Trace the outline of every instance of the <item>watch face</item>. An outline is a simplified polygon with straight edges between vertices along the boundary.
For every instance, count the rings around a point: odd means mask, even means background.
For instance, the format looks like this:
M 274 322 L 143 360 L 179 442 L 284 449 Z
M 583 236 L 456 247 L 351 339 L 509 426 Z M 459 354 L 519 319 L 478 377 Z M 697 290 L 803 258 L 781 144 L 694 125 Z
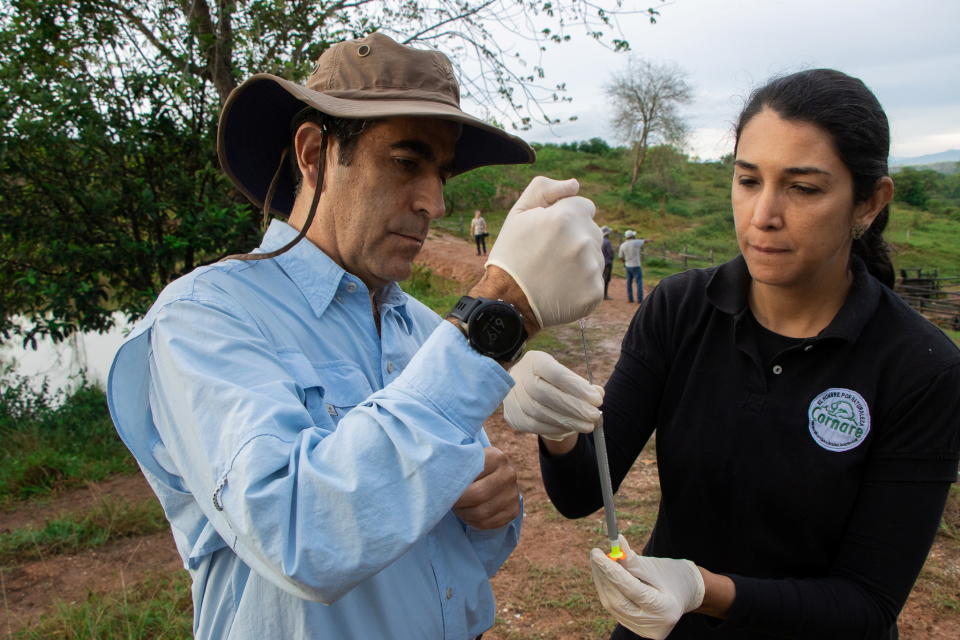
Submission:
M 469 324 L 469 332 L 472 340 L 488 355 L 498 356 L 512 351 L 521 339 L 523 326 L 521 317 L 517 311 L 505 303 L 499 302 L 491 302 L 482 306 L 471 316 Z

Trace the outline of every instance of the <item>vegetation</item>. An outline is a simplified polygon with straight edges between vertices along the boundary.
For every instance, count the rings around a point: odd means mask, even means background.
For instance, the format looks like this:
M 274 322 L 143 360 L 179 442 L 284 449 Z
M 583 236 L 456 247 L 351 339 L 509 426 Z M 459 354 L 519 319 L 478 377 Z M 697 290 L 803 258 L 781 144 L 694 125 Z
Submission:
M 937 171 L 927 168 L 905 167 L 894 173 L 896 188 L 895 200 L 907 204 L 960 219 L 960 162 L 957 162 L 955 170 L 951 173 Z
M 0 508 L 9 506 L 12 501 L 43 496 L 57 490 L 81 485 L 88 480 L 99 480 L 117 473 L 130 473 L 137 469 L 135 462 L 119 439 L 110 419 L 103 390 L 85 384 L 72 393 L 52 392 L 43 384 L 38 391 L 25 380 L 8 372 L 0 377 L 0 440 L 5 444 L 0 450 Z
M 419 300 L 439 314 L 443 314 L 450 310 L 464 293 L 463 286 L 454 281 L 437 276 L 428 268 L 422 265 L 415 264 L 410 278 L 400 284 L 405 292 Z
M 132 587 L 125 587 L 118 593 L 101 594 L 91 593 L 85 601 L 77 603 L 61 603 L 56 613 L 46 616 L 36 625 L 7 637 L 11 640 L 100 640 L 106 638 L 122 638 L 126 640 L 180 640 L 192 637 L 192 604 L 189 573 L 179 571 L 174 574 L 158 576 Z
M 150 497 L 136 504 L 115 500 L 102 500 L 80 514 L 48 520 L 42 528 L 23 528 L 0 534 L 0 567 L 6 566 L 59 554 L 76 553 L 83 549 L 94 548 L 123 537 L 144 535 L 168 530 L 169 525 L 157 500 Z
M 686 267 L 700 267 L 730 259 L 738 253 L 729 201 L 732 157 L 712 162 L 695 162 L 669 147 L 652 147 L 648 153 L 648 164 L 634 189 L 630 189 L 631 150 L 598 145 L 600 151 L 586 150 L 591 143 L 570 143 L 563 145 L 535 144 L 539 158 L 533 166 L 487 167 L 472 172 L 472 191 L 485 194 L 483 200 L 472 200 L 460 194 L 448 209 L 448 216 L 439 222 L 440 227 L 468 238 L 457 222 L 461 212 L 481 208 L 495 237 L 510 205 L 533 176 L 540 174 L 555 178 L 578 177 L 582 193 L 597 203 L 597 222 L 614 228 L 612 240 L 616 246 L 625 230 L 632 229 L 653 242 L 646 247 L 645 277 L 654 281 Z M 942 273 L 960 273 L 960 246 L 955 239 L 960 236 L 960 174 L 945 175 L 924 170 L 904 170 L 894 175 L 898 193 L 910 193 L 913 187 L 901 186 L 901 181 L 910 184 L 913 173 L 921 174 L 920 188 L 927 206 L 923 207 L 898 199 L 891 206 L 891 220 L 885 237 L 891 245 L 895 268 L 937 269 Z M 623 274 L 622 266 L 615 262 L 615 274 Z M 448 183 L 448 192 L 460 178 Z
M 648 147 L 658 144 L 664 144 L 681 147 L 687 134 L 687 128 L 678 111 L 679 107 L 691 101 L 693 90 L 686 80 L 687 73 L 673 63 L 655 63 L 648 60 L 631 58 L 625 71 L 614 74 L 606 90 L 613 109 L 612 125 L 619 138 L 632 147 L 633 155 L 630 184 L 631 189 L 635 186 L 645 163 Z
M 579 31 L 618 50 L 629 50 L 629 43 L 615 35 L 617 14 L 640 11 L 655 21 L 657 10 L 633 1 L 603 7 L 587 0 L 335 0 L 328 2 L 235 2 L 152 0 L 135 3 L 104 0 L 61 2 L 3 0 L 0 26 L 0 265 L 0 340 L 18 336 L 27 344 L 39 335 L 61 340 L 75 330 L 103 330 L 112 327 L 117 310 L 131 319 L 143 314 L 165 283 L 196 266 L 256 246 L 261 215 L 240 196 L 220 170 L 215 148 L 217 116 L 232 89 L 255 72 L 268 72 L 303 82 L 321 52 L 334 42 L 381 31 L 402 42 L 446 51 L 456 67 L 463 91 L 486 109 L 488 117 L 524 130 L 534 122 L 555 122 L 548 105 L 565 100 L 563 83 L 548 83 L 546 68 L 515 50 L 506 51 L 494 32 L 501 29 L 526 39 L 535 58 L 547 47 L 567 42 Z

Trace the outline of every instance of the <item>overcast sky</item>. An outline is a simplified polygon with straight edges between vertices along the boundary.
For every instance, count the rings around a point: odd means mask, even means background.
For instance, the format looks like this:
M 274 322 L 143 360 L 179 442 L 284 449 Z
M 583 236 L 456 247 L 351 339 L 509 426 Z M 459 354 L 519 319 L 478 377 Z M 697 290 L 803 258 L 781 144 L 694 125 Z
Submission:
M 649 0 L 649 5 L 659 8 L 662 15 L 654 26 L 641 16 L 620 22 L 635 55 L 662 62 L 675 62 L 688 72 L 695 100 L 683 111 L 693 131 L 688 152 L 705 159 L 716 158 L 732 150 L 731 125 L 750 90 L 774 74 L 818 67 L 832 67 L 861 78 L 876 94 L 890 119 L 892 132 L 891 156 L 909 157 L 960 148 L 960 0 L 802 0 L 676 0 L 661 4 Z M 529 141 L 556 142 L 587 139 L 596 136 L 616 142 L 609 125 L 609 111 L 603 89 L 613 71 L 625 68 L 626 55 L 612 53 L 574 31 L 573 43 L 550 48 L 544 61 L 550 82 L 566 81 L 573 103 L 551 109 L 558 116 L 578 115 L 578 121 L 552 127 L 537 126 L 521 135 Z

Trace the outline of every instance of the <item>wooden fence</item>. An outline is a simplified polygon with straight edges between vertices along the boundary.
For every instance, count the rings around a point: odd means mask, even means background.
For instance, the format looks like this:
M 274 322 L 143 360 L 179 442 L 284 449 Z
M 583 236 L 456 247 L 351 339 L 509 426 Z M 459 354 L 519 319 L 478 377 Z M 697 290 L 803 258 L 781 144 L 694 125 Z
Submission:
M 925 270 L 921 268 L 901 268 L 895 289 L 904 300 L 933 322 L 945 328 L 960 332 L 960 275 L 941 275 L 937 269 Z
M 642 252 L 642 263 L 652 258 L 658 258 L 670 263 L 681 265 L 685 269 L 696 267 L 710 266 L 728 260 L 733 256 L 716 254 L 711 248 L 706 255 L 691 253 L 688 246 L 681 246 L 671 249 L 666 244 L 657 242 L 644 245 Z

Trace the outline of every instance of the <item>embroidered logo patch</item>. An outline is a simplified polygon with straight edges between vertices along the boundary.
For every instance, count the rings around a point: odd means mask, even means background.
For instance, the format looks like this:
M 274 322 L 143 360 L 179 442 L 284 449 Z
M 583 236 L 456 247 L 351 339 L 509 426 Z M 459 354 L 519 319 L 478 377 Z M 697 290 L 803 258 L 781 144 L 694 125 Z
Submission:
M 870 430 L 870 414 L 867 404 L 861 395 L 853 390 L 841 388 L 830 388 L 814 398 L 808 408 L 809 428 L 810 433 L 817 444 L 830 451 L 846 451 L 857 447 L 864 441 Z

